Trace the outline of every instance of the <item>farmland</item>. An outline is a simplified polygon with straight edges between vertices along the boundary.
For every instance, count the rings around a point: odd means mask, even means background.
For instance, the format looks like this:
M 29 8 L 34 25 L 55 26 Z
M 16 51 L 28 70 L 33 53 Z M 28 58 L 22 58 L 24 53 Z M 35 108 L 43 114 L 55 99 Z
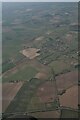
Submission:
M 45 117 L 50 118 L 59 118 L 60 116 L 59 111 L 55 110 L 57 111 L 44 112 L 37 112 L 36 114 L 34 113 L 30 114 L 36 117 L 37 118 L 47 118 Z
M 65 92 L 67 93 L 65 93 L 61 96 L 60 97 L 60 101 L 62 106 L 65 106 L 70 107 L 76 109 L 78 109 L 78 105 L 77 107 L 78 101 L 78 97 L 77 99 L 78 93 L 78 87 L 76 86 L 74 86 L 70 88 Z
M 34 77 L 37 72 L 37 70 L 35 68 L 27 66 L 24 67 L 26 68 L 20 69 L 18 67 L 16 72 L 11 74 L 7 76 L 7 74 L 4 78 L 3 76 L 3 81 L 8 81 L 6 82 L 15 81 L 21 81 L 25 80 L 23 81 L 27 80 L 27 81 L 33 77 Z M 26 76 L 27 76 L 27 77 L 26 78 Z
M 77 113 L 78 107 L 78 70 L 78 32 L 76 27 L 78 23 L 77 19 L 78 15 L 77 10 L 78 6 L 77 3 L 3 3 L 3 21 L 2 26 L 3 28 L 2 33 L 3 37 L 2 44 L 3 44 L 2 51 L 2 68 L 3 98 L 3 111 L 4 115 L 11 113 L 23 113 L 21 114 L 27 113 L 38 118 L 49 118 L 66 118 L 68 113 L 70 118 L 77 118 L 78 111 Z
M 22 51 L 20 51 L 22 54 L 30 59 L 36 58 L 34 57 L 41 55 L 38 53 L 37 52 L 41 50 L 34 48 L 29 48 L 27 49 L 25 51 L 25 49 Z
M 2 92 L 4 93 L 2 94 L 3 96 L 2 95 L 3 99 L 3 104 L 2 102 L 3 106 L 3 112 L 4 112 L 6 108 L 7 108 L 9 104 L 13 99 L 21 87 L 23 83 L 19 82 L 21 83 L 14 84 L 16 83 L 10 83 L 12 84 L 8 83 L 3 84 L 2 89 L 4 90 Z M 12 89 L 13 87 L 13 91 Z

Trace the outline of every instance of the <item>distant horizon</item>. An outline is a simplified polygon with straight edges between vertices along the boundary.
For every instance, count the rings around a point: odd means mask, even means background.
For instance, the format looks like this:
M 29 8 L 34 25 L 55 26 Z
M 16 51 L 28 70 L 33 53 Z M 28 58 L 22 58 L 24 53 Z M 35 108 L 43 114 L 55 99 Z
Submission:
M 79 2 L 79 0 L 0 0 L 2 2 Z

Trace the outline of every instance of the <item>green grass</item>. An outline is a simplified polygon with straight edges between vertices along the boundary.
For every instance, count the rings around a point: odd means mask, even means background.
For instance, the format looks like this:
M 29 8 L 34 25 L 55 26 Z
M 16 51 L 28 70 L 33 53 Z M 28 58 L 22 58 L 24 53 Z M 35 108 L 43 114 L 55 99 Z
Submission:
M 2 73 L 3 73 L 12 68 L 16 66 L 12 63 L 6 63 L 8 64 L 3 64 L 2 67 Z
M 49 110 L 56 110 L 54 109 L 58 108 L 59 105 L 57 101 L 55 99 L 53 102 L 49 103 L 47 102 L 46 104 L 45 102 L 43 103 L 41 102 L 39 97 L 35 95 L 35 96 L 32 97 L 31 102 L 30 102 L 28 107 L 28 111 L 34 111 L 32 112 L 37 111 L 46 111 L 44 110 L 49 111 L 47 110 L 51 111 Z M 49 105 L 49 106 L 48 107 L 48 105 Z
M 53 68 L 55 72 L 55 74 L 58 74 L 66 70 L 70 70 L 70 64 L 65 62 L 62 60 L 57 60 L 52 62 L 48 65 Z
M 22 112 L 28 112 L 29 108 L 29 106 L 31 99 L 35 94 L 35 90 L 36 91 L 38 86 L 40 85 L 42 81 L 38 79 L 34 78 L 29 81 L 30 82 L 25 82 L 15 97 L 6 110 L 5 113 L 9 113 L 7 112 L 11 113 Z
M 62 111 L 61 115 L 61 118 L 78 118 L 78 111 L 71 110 L 67 109 L 62 109 L 61 113 Z
M 26 68 L 20 69 L 14 74 L 7 74 L 9 75 L 5 78 L 4 76 L 3 78 L 3 82 L 14 81 L 18 80 L 22 81 L 26 80 L 27 81 L 32 78 L 34 77 L 37 72 L 38 71 L 34 68 L 29 66 L 25 66 L 25 67 Z
M 45 109 L 44 108 L 44 103 L 43 105 L 40 101 L 40 98 L 39 97 L 35 95 L 36 96 L 33 96 L 28 106 L 28 111 L 32 111 Z
M 24 112 L 29 112 L 40 111 L 44 110 L 42 111 L 49 110 L 53 110 L 57 108 L 58 106 L 58 104 L 55 100 L 52 104 L 51 102 L 49 107 L 47 104 L 50 104 L 48 103 L 44 103 L 40 102 L 40 99 L 36 94 L 38 87 L 45 82 L 47 81 L 42 81 L 38 79 L 34 78 L 32 79 L 28 82 L 25 82 L 15 97 L 6 110 L 5 113 L 9 113 Z

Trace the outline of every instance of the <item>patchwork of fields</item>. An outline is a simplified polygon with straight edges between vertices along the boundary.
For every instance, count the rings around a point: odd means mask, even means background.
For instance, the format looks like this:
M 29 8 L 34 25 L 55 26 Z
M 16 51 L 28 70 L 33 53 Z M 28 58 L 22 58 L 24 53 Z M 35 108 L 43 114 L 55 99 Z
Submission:
M 3 98 L 2 103 L 3 101 L 3 111 L 4 115 L 11 113 L 23 113 L 21 114 L 27 113 L 38 118 L 68 118 L 78 118 L 78 65 L 79 67 L 78 60 L 78 41 L 77 22 L 76 17 L 77 19 L 77 3 L 21 3 L 3 3 L 3 42 L 3 48 L 2 59 L 3 57 L 2 66 L 2 88 L 3 92 L 2 94 Z M 15 4 L 15 9 L 14 7 Z

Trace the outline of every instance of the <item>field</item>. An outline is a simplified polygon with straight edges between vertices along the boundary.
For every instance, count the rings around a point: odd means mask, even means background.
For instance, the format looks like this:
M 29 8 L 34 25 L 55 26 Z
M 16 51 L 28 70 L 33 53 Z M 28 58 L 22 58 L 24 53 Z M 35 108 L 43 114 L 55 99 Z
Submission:
M 23 67 L 19 68 L 17 67 L 15 70 L 15 72 L 12 71 L 12 73 L 4 76 L 3 78 L 3 82 L 10 82 L 14 81 L 12 82 L 17 81 L 27 81 L 31 79 L 33 77 L 34 77 L 37 72 L 37 70 L 33 67 L 27 65 L 25 66 L 22 68 Z
M 78 71 L 71 71 L 73 72 L 64 73 L 66 74 L 61 74 L 61 75 L 56 77 L 56 81 L 58 89 L 67 89 L 73 86 L 73 85 L 77 85 L 78 83 Z
M 6 112 L 11 112 L 9 113 L 16 112 L 23 112 L 28 111 L 28 108 L 31 98 L 34 96 L 38 86 L 42 83 L 41 82 L 39 79 L 33 78 L 35 79 L 32 79 L 28 82 L 24 82 L 23 86 L 21 88 L 18 93 L 15 97 L 13 101 L 11 102 L 9 106 L 6 110 Z
M 49 110 L 53 110 L 58 107 L 58 103 L 56 101 L 56 95 L 57 97 L 56 89 L 54 83 L 53 83 L 50 81 L 46 81 L 42 82 L 41 86 L 40 84 L 34 96 L 32 97 L 31 102 L 30 102 L 28 107 L 29 109 L 34 111 L 35 110 L 46 110 L 46 112 L 49 108 Z
M 2 86 L 2 104 L 3 108 L 2 106 L 2 111 L 4 112 L 10 103 L 14 98 L 19 90 L 23 84 L 24 83 L 20 82 L 18 83 L 4 83 Z
M 2 34 L 3 38 L 2 43 L 3 44 L 2 49 L 2 72 L 3 94 L 3 110 L 4 114 L 9 113 L 23 113 L 27 112 L 39 118 L 42 117 L 59 118 L 66 117 L 67 113 L 72 118 L 73 116 L 76 117 L 77 104 L 78 95 L 77 91 L 78 77 L 78 52 L 79 54 L 78 47 L 78 33 L 77 29 L 78 23 L 77 19 L 78 15 L 77 9 L 78 7 L 77 3 L 29 3 L 3 3 L 3 11 Z
M 44 103 L 53 102 L 55 100 L 56 96 L 56 91 L 54 85 L 55 84 L 51 82 L 47 82 L 45 83 L 39 87 L 39 89 L 37 91 L 37 96 L 39 97 L 40 101 L 40 102 Z
M 62 109 L 61 114 L 61 118 L 74 118 L 72 119 L 77 118 L 78 118 L 78 112 L 76 111 L 67 109 L 66 111 L 66 109 Z
M 22 54 L 30 59 L 33 59 L 41 54 L 38 53 L 39 50 L 40 52 L 40 49 L 32 48 L 27 48 L 29 49 L 25 49 L 19 52 L 23 53 Z
M 71 70 L 71 64 L 72 60 L 71 63 L 68 58 L 68 60 L 66 59 L 65 61 L 65 58 L 59 58 L 58 60 L 54 61 L 53 61 L 48 65 L 51 67 L 55 70 L 55 74 L 59 74 L 63 72 L 64 73 L 66 71 Z
M 77 98 L 78 94 L 78 86 L 76 85 L 72 87 L 71 87 L 68 89 L 67 89 L 65 93 L 59 97 L 60 101 L 60 104 L 63 106 L 70 107 L 71 108 L 78 109 L 78 96 Z
M 11 103 L 7 110 L 8 112 L 12 112 L 10 113 L 17 111 L 15 112 L 20 112 L 22 110 L 23 113 L 25 109 L 25 111 L 45 110 L 47 106 L 47 108 L 52 110 L 53 108 L 57 106 L 57 104 L 54 104 L 56 97 L 55 93 L 55 89 L 54 89 L 52 84 L 50 83 L 52 82 L 47 81 L 49 82 L 43 81 L 42 82 L 38 79 L 34 78 L 35 79 L 31 79 L 29 82 L 25 82 L 22 87 L 17 94 L 14 99 Z M 52 109 L 52 105 L 53 103 L 53 107 Z M 18 105 L 17 106 L 17 107 L 14 106 Z M 47 90 L 46 88 L 47 85 Z M 42 91 L 43 89 L 43 93 Z M 24 99 L 21 99 L 22 98 Z
M 43 80 L 47 79 L 47 73 L 43 72 L 40 72 L 36 74 L 35 78 L 42 79 L 40 80 L 45 79 Z
M 35 116 L 37 118 L 59 118 L 60 116 L 60 115 L 59 111 L 51 111 L 47 112 L 40 112 L 32 113 L 31 115 Z

